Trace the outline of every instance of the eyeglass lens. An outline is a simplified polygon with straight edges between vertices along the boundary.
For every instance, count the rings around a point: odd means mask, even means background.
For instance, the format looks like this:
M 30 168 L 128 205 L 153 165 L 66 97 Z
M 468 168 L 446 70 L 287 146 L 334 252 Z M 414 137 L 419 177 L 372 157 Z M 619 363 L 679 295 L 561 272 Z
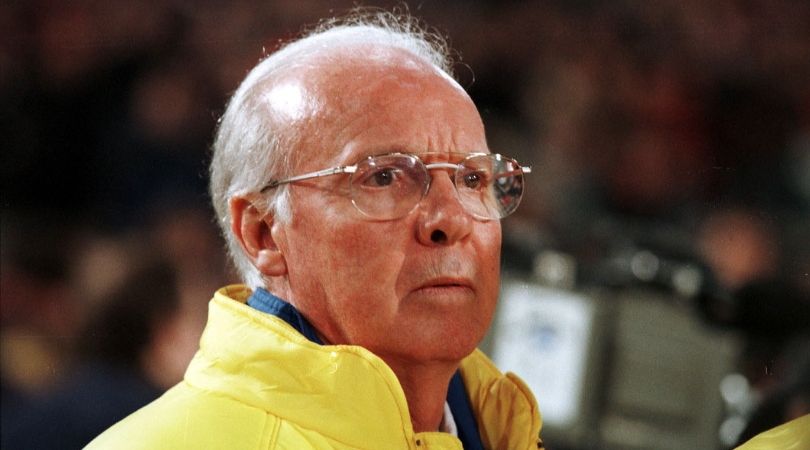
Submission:
M 351 188 L 352 200 L 357 208 L 367 216 L 382 220 L 394 219 L 407 215 L 427 193 L 431 178 L 427 168 L 417 156 L 403 154 L 392 154 L 368 158 L 358 163 L 357 168 L 351 179 Z M 459 200 L 469 213 L 481 219 L 498 219 L 508 216 L 518 207 L 523 189 L 523 174 L 521 168 L 514 160 L 495 154 L 474 155 L 461 161 L 455 173 L 455 184 Z

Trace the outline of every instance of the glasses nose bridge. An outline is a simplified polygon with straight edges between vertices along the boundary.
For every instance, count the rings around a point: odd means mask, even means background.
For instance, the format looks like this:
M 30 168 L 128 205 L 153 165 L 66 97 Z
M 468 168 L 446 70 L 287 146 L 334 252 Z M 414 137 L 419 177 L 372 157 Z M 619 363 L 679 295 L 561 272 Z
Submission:
M 461 164 L 457 164 L 446 162 L 439 162 L 437 163 L 428 163 L 430 164 L 423 163 L 427 173 L 428 173 L 427 184 L 425 191 L 426 194 L 429 190 L 433 180 L 433 176 L 432 171 L 439 170 L 447 171 L 448 174 L 455 187 L 455 177 L 458 170 Z
M 455 200 L 461 203 L 461 201 L 455 179 L 460 164 L 456 164 L 447 162 L 437 162 L 435 163 L 423 163 L 424 166 L 428 175 L 420 203 L 424 201 L 427 196 L 431 195 L 431 191 L 434 185 L 434 171 L 439 171 L 447 173 L 448 177 L 448 180 L 452 186 L 451 191 L 441 195 L 446 195 L 450 194 Z

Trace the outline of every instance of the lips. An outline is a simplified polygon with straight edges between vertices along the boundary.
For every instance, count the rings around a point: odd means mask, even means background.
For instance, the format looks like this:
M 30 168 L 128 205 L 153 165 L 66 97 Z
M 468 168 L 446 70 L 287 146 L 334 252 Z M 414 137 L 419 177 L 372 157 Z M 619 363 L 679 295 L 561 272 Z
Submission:
M 418 289 L 443 288 L 457 287 L 461 287 L 472 288 L 472 283 L 469 279 L 465 278 L 455 277 L 441 277 L 432 279 L 420 285 Z
M 472 281 L 468 278 L 448 277 L 442 277 L 440 278 L 433 278 L 422 284 L 412 292 L 412 294 L 421 297 L 435 301 L 450 301 L 454 304 L 457 300 L 474 298 L 475 294 Z
M 459 295 L 469 296 L 471 294 L 475 295 L 477 283 L 475 282 L 477 272 L 471 258 L 466 258 L 462 255 L 446 253 L 430 259 L 419 261 L 413 261 L 411 266 L 407 268 L 402 273 L 408 277 L 408 285 L 412 293 L 421 295 L 457 297 Z

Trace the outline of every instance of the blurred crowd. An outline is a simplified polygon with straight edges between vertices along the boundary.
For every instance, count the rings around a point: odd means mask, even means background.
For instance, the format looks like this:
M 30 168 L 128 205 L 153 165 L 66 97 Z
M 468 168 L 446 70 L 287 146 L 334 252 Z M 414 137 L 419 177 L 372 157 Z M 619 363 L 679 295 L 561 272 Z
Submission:
M 75 447 L 180 379 L 204 324 L 206 302 L 215 288 L 232 281 L 206 192 L 209 149 L 218 116 L 245 73 L 262 57 L 321 18 L 345 12 L 357 2 L 314 0 L 235 1 L 13 0 L 0 3 L 0 133 L 2 137 L 2 448 L 19 448 L 11 438 L 38 434 L 47 448 L 43 425 L 71 407 L 76 428 Z M 654 245 L 656 251 L 684 254 L 706 266 L 725 296 L 710 297 L 701 309 L 711 323 L 740 330 L 749 337 L 749 350 L 740 367 L 763 391 L 784 389 L 783 379 L 801 369 L 780 354 L 809 330 L 802 318 L 810 302 L 810 2 L 806 0 L 514 1 L 410 2 L 407 9 L 446 36 L 457 53 L 456 76 L 479 104 L 492 148 L 534 168 L 520 213 L 504 222 L 507 260 L 550 246 L 586 262 L 604 258 L 621 245 Z M 379 1 L 374 6 L 407 8 L 403 2 Z

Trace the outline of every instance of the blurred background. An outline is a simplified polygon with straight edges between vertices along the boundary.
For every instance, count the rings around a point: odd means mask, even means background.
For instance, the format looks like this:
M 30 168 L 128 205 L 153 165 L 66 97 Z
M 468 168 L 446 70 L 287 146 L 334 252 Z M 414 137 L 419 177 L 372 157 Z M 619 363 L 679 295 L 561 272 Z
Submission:
M 480 108 L 492 148 L 534 168 L 519 212 L 504 221 L 504 289 L 494 328 L 482 346 L 501 366 L 518 372 L 534 388 L 544 415 L 544 436 L 548 449 L 725 449 L 757 432 L 810 411 L 810 2 L 804 0 L 518 1 L 449 1 L 437 2 L 366 2 L 372 6 L 406 8 L 448 37 L 457 54 L 456 75 Z M 207 301 L 217 287 L 233 281 L 205 190 L 213 130 L 229 96 L 253 64 L 320 18 L 343 14 L 357 2 L 313 0 L 234 1 L 14 0 L 0 2 L 0 134 L 2 138 L 2 449 L 79 448 L 101 431 L 181 379 L 204 325 Z

